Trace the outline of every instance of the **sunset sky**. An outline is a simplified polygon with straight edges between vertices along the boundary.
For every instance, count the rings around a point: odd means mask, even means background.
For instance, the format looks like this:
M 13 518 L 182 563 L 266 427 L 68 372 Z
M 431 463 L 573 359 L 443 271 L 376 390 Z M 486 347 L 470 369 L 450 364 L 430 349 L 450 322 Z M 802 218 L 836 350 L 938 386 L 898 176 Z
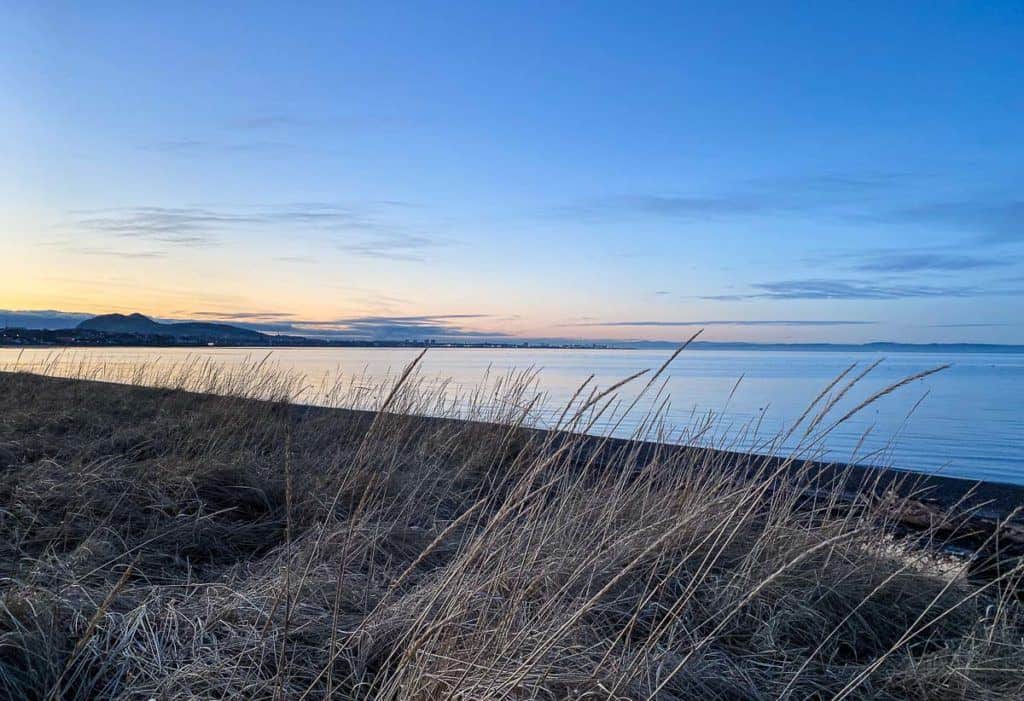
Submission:
M 707 340 L 974 342 L 1024 343 L 1024 2 L 673 3 L 330 3 L 270 9 L 251 4 L 0 2 L 0 310 L 9 321 L 135 310 L 162 318 L 224 320 L 297 333 L 360 333 L 379 337 L 681 339 L 704 325 Z

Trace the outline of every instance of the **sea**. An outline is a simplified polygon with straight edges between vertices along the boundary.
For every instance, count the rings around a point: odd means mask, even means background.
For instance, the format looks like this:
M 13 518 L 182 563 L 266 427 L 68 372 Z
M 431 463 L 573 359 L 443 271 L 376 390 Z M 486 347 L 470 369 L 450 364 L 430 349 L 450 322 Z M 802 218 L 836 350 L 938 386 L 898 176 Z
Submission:
M 594 402 L 575 426 L 592 433 L 644 438 L 871 465 L 976 480 L 1024 485 L 1024 353 L 894 352 L 884 356 L 872 352 L 784 350 L 684 350 L 652 384 L 650 379 L 672 351 L 631 350 L 430 348 L 415 369 L 414 380 L 447 399 L 415 409 L 424 413 L 476 412 L 479 417 L 482 403 L 508 401 L 499 393 L 475 391 L 514 377 L 530 386 L 516 401 L 531 409 L 528 422 L 540 427 L 551 427 L 618 382 L 644 370 L 649 371 Z M 60 351 L 45 349 L 0 349 L 0 369 L 18 369 L 55 374 L 83 374 L 83 368 L 103 368 L 91 376 L 147 383 L 146 375 L 126 371 L 137 366 L 193 368 L 260 368 L 301 378 L 297 402 L 337 405 L 352 401 L 354 389 L 392 384 L 421 350 L 410 348 L 284 348 L 271 350 L 255 348 L 84 348 Z M 892 388 L 905 380 L 948 364 L 947 368 Z M 348 387 L 342 394 L 322 391 L 326 387 Z

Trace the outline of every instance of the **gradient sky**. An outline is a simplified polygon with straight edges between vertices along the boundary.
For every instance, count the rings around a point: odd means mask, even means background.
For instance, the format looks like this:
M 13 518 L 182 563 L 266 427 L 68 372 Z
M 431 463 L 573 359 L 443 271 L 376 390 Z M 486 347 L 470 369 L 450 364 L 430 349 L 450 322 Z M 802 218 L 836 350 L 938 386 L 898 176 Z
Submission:
M 701 325 L 708 340 L 809 341 L 963 341 L 1024 343 L 1024 3 L 1014 2 L 684 3 L 227 3 L 34 3 L 0 2 L 0 251 L 0 309 L 89 313 L 139 311 L 159 317 L 236 320 L 272 329 L 409 336 L 511 335 L 535 338 L 681 339 Z

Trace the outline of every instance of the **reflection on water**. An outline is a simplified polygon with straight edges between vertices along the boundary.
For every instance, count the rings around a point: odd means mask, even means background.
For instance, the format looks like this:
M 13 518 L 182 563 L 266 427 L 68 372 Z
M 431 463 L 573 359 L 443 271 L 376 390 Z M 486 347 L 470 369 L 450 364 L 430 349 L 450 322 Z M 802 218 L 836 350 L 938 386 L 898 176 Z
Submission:
M 953 367 L 897 390 L 835 428 L 821 443 L 828 460 L 865 462 L 954 476 L 1024 484 L 1024 354 L 893 353 L 842 398 L 818 427 L 822 429 L 880 389 L 904 377 L 950 362 Z M 646 382 L 642 379 L 622 389 L 618 414 L 608 413 L 591 430 L 630 436 L 653 403 L 669 398 L 664 410 L 670 439 L 781 451 L 796 444 L 804 429 L 794 431 L 783 447 L 769 440 L 786 433 L 819 393 L 841 372 L 856 363 L 849 380 L 879 358 L 869 353 L 776 351 L 686 351 L 670 366 L 662 395 L 660 381 L 627 417 L 620 414 Z M 563 350 L 431 349 L 424 358 L 418 377 L 457 404 L 487 377 L 494 379 L 514 369 L 538 368 L 537 387 L 546 397 L 536 421 L 551 424 L 574 392 L 593 373 L 600 389 L 645 368 L 657 368 L 669 356 L 668 352 Z M 325 388 L 347 383 L 344 395 L 352 400 L 363 389 L 362 402 L 373 402 L 383 380 L 392 379 L 419 353 L 414 349 L 275 349 L 266 365 L 302 376 L 305 388 L 300 400 L 327 404 Z M 76 373 L 87 367 L 104 366 L 106 374 L 132 379 L 126 370 L 140 363 L 170 367 L 185 361 L 235 366 L 264 359 L 265 349 L 79 349 L 63 352 L 55 362 L 54 351 L 0 349 L 0 364 L 39 369 L 44 362 L 51 372 Z M 700 429 L 710 411 L 718 418 L 710 430 Z

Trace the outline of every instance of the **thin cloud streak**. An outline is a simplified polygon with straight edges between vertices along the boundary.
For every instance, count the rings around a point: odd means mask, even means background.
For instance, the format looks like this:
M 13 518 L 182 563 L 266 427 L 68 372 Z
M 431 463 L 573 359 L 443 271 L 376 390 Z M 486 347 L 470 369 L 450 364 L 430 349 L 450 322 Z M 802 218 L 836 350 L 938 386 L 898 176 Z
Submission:
M 869 215 L 860 218 L 869 221 L 939 227 L 975 235 L 977 243 L 997 245 L 1024 241 L 1024 199 L 1010 199 L 999 201 L 979 198 L 974 200 L 938 201 Z
M 373 315 L 347 317 L 324 320 L 295 319 L 294 315 L 256 312 L 243 312 L 224 314 L 209 312 L 203 314 L 205 319 L 235 323 L 241 327 L 264 332 L 326 338 L 342 338 L 354 340 L 411 340 L 444 339 L 485 340 L 511 337 L 508 333 L 492 331 L 479 331 L 463 327 L 460 323 L 466 320 L 493 319 L 489 315 L 477 314 L 447 314 L 395 316 Z
M 84 246 L 75 241 L 65 240 L 43 242 L 41 245 L 81 256 L 100 256 L 139 260 L 164 258 L 165 251 L 153 250 L 143 250 L 139 251 L 123 250 L 93 246 Z
M 262 320 L 283 319 L 295 317 L 296 315 L 291 313 L 269 312 L 225 312 L 203 311 L 198 311 L 191 314 L 192 317 L 208 318 L 226 321 L 233 320 L 250 320 L 255 319 Z
M 1016 264 L 1016 259 L 1007 257 L 989 258 L 969 255 L 920 252 L 894 253 L 863 255 L 863 261 L 852 267 L 857 271 L 866 272 L 900 273 L 937 271 L 943 272 L 970 271 L 1012 266 Z
M 378 201 L 360 205 L 341 205 L 322 203 L 299 203 L 230 209 L 211 207 L 166 207 L 148 206 L 75 211 L 74 229 L 106 237 L 109 241 L 136 240 L 171 246 L 189 247 L 219 245 L 230 233 L 238 234 L 256 228 L 277 234 L 283 226 L 290 232 L 316 234 L 339 250 L 361 257 L 408 261 L 425 261 L 429 251 L 454 244 L 451 240 L 412 231 L 390 221 L 387 212 L 415 207 L 413 203 L 398 201 Z M 292 262 L 313 262 L 301 256 L 280 256 L 281 260 Z
M 825 173 L 800 176 L 750 180 L 731 190 L 707 194 L 661 192 L 609 194 L 559 206 L 548 210 L 549 214 L 558 217 L 596 220 L 629 216 L 644 216 L 677 219 L 701 219 L 773 214 L 787 212 L 813 212 L 836 207 L 863 206 L 865 198 L 897 188 L 906 181 L 907 174 L 865 173 L 858 174 Z
M 624 321 L 591 321 L 562 324 L 563 327 L 687 327 L 710 326 L 800 326 L 819 327 L 873 325 L 879 323 L 875 321 L 857 320 L 706 320 L 684 321 L 644 320 L 626 320 Z
M 747 293 L 699 296 L 699 299 L 715 301 L 740 301 L 756 299 L 781 300 L 889 300 L 915 298 L 970 297 L 986 294 L 1012 294 L 1012 291 L 983 290 L 968 286 L 943 286 L 894 283 L 876 283 L 850 279 L 810 278 L 759 283 L 752 285 L 755 291 Z
M 360 242 L 347 244 L 339 244 L 340 250 L 359 256 L 404 261 L 422 262 L 426 259 L 421 252 L 435 247 L 439 245 L 437 241 L 426 237 L 406 234 L 396 234 L 391 236 L 379 237 Z

